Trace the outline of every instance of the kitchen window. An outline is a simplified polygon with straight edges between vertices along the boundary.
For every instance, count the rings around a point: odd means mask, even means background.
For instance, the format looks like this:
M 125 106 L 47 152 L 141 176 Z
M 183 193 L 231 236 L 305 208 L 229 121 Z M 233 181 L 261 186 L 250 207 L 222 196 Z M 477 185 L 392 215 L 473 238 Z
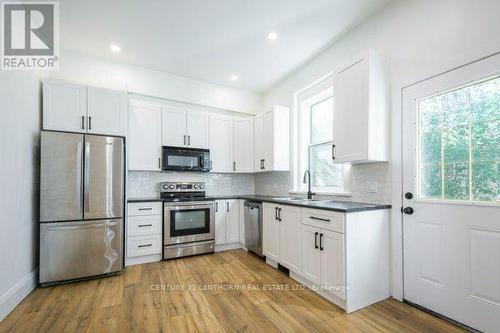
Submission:
M 311 174 L 311 187 L 313 192 L 328 194 L 346 193 L 348 189 L 348 179 L 349 165 L 333 164 L 332 155 L 334 95 L 331 77 L 328 77 L 298 95 L 294 130 L 296 134 L 295 147 L 296 164 L 294 168 L 294 183 L 296 191 L 307 191 L 307 184 L 303 184 L 304 171 L 309 170 Z

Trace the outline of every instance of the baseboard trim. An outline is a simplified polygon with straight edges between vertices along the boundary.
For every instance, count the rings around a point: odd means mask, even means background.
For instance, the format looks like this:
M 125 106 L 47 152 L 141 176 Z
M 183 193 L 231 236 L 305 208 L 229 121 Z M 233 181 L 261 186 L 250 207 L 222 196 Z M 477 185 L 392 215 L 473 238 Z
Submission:
M 37 283 L 37 279 L 38 273 L 36 269 L 20 280 L 9 289 L 2 295 L 0 297 L 0 322 L 32 291 L 36 287 Z

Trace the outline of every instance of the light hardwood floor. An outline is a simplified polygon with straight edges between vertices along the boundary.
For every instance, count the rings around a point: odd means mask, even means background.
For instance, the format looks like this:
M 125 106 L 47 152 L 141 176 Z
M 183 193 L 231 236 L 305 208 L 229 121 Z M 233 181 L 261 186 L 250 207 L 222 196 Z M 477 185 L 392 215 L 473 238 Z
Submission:
M 215 254 L 129 267 L 118 276 L 46 288 L 37 288 L 6 318 L 0 324 L 0 332 L 252 332 L 419 332 L 426 333 L 461 332 L 463 331 L 441 320 L 394 300 L 387 300 L 351 314 L 347 315 L 341 309 L 307 289 L 291 290 L 279 290 L 271 285 L 283 285 L 280 289 L 299 287 L 296 282 L 253 256 L 241 250 L 234 250 Z M 161 290 L 162 285 L 181 288 L 185 290 Z M 229 290 L 220 289 L 249 284 L 246 291 L 242 287 Z M 209 288 L 213 290 L 200 290 L 195 288 Z

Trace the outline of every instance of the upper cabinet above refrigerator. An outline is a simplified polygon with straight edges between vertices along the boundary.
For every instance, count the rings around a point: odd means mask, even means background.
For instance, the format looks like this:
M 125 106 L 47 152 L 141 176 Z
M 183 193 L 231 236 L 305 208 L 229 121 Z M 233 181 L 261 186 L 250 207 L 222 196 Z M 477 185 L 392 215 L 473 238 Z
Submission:
M 126 106 L 126 92 L 94 87 L 89 87 L 60 80 L 52 79 L 43 80 L 43 129 L 70 132 L 97 134 L 120 136 L 126 136 L 127 119 Z
M 334 125 L 332 155 L 334 162 L 341 162 L 360 163 L 389 161 L 389 124 L 390 120 L 389 113 L 389 83 L 388 60 L 374 51 L 370 50 L 355 58 L 352 62 L 336 72 L 334 79 Z

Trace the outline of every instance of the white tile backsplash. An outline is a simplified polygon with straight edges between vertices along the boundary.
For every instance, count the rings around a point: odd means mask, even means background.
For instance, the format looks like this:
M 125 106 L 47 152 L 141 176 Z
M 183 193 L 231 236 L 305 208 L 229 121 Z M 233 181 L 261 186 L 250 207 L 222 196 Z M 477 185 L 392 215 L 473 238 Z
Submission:
M 275 196 L 288 196 L 291 188 L 289 172 L 268 172 L 252 174 L 197 173 L 181 172 L 149 172 L 129 171 L 128 176 L 128 187 L 127 191 L 129 197 L 154 197 L 159 195 L 158 183 L 172 181 L 202 181 L 206 183 L 207 195 L 238 195 L 255 194 Z M 350 183 L 351 197 L 341 197 L 329 196 L 329 198 L 337 200 L 345 200 L 361 202 L 391 204 L 391 172 L 389 163 L 371 163 L 369 164 L 355 165 L 351 166 Z M 368 183 L 376 183 L 377 192 L 368 192 Z
M 127 192 L 129 198 L 138 197 L 154 197 L 159 195 L 159 183 L 164 182 L 187 181 L 185 182 L 201 181 L 206 183 L 206 189 L 207 195 L 239 195 L 254 194 L 254 178 L 253 174 L 234 174 L 212 173 L 169 172 L 162 173 L 158 172 L 129 171 L 128 176 L 128 185 Z

